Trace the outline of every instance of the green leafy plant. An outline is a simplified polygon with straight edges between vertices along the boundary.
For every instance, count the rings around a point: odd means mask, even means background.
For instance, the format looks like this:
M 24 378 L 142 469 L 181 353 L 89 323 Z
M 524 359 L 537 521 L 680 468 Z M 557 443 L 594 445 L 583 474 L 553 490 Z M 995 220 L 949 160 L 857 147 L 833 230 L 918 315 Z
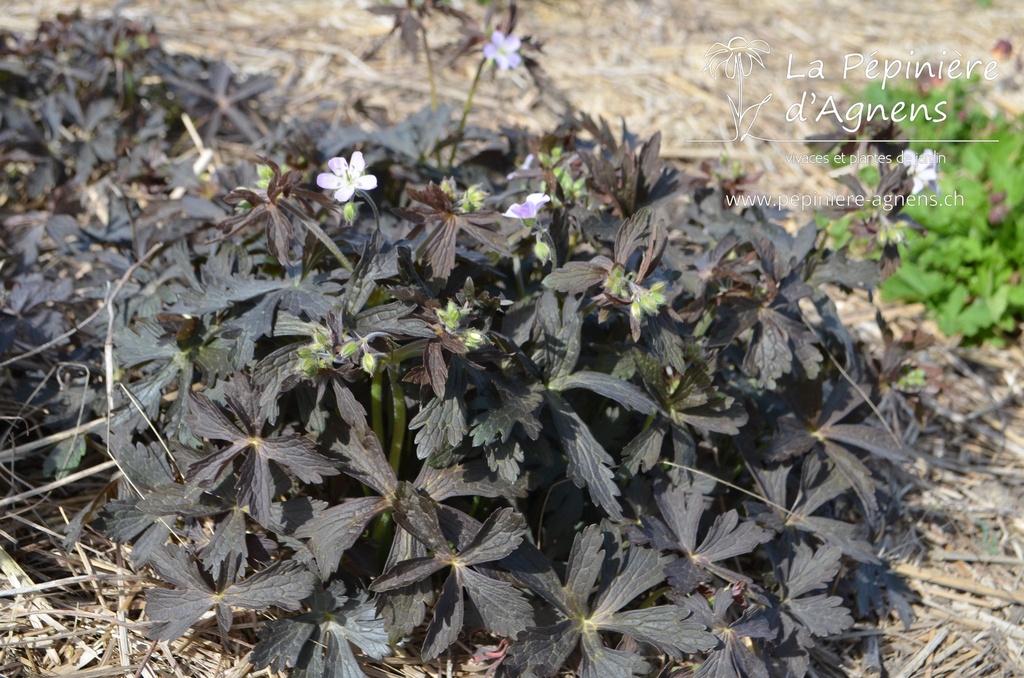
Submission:
M 1024 129 L 1019 121 L 1000 114 L 991 117 L 974 103 L 978 81 L 937 82 L 924 94 L 918 87 L 872 88 L 863 95 L 866 101 L 890 106 L 899 101 L 910 107 L 922 104 L 932 111 L 945 100 L 945 121 L 929 121 L 923 118 L 899 123 L 906 135 L 938 150 L 943 159 L 938 166 L 939 195 L 932 201 L 910 201 L 901 213 L 924 228 L 920 234 L 901 227 L 895 237 L 904 251 L 902 267 L 893 273 L 881 288 L 885 298 L 924 303 L 934 316 L 941 330 L 948 335 L 962 335 L 967 342 L 989 341 L 1001 344 L 1017 336 L 1024 316 L 1024 238 Z M 927 144 L 927 139 L 961 139 L 972 143 Z

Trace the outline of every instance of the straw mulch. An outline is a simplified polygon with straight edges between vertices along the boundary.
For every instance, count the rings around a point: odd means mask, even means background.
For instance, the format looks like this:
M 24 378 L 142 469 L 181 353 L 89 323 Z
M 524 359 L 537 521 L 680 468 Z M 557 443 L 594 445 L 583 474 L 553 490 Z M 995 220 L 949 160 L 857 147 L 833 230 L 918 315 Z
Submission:
M 661 129 L 664 155 L 688 164 L 726 155 L 750 170 L 766 171 L 756 190 L 774 194 L 835 190 L 835 181 L 814 165 L 785 163 L 784 153 L 804 152 L 799 144 L 690 144 L 688 140 L 730 137 L 730 116 L 723 86 L 702 72 L 707 47 L 737 35 L 772 43 L 771 67 L 752 76 L 749 91 L 772 92 L 778 101 L 796 101 L 807 82 L 786 76 L 786 55 L 799 67 L 820 58 L 831 72 L 831 92 L 844 94 L 836 78 L 846 53 L 876 51 L 882 59 L 957 50 L 967 58 L 988 58 L 998 39 L 1024 45 L 1024 4 L 946 0 L 894 10 L 888 2 L 822 3 L 811 13 L 772 0 L 753 8 L 735 3 L 697 5 L 667 0 L 521 2 L 520 32 L 545 43 L 539 58 L 554 87 L 541 94 L 520 74 L 504 74 L 480 86 L 472 119 L 481 124 L 519 124 L 538 131 L 553 127 L 567 106 L 625 123 L 642 137 Z M 829 645 L 817 663 L 836 666 L 835 676 L 1024 676 L 1024 355 L 1020 348 L 961 350 L 952 339 L 942 339 L 925 354 L 937 390 L 920 396 L 912 411 L 885 412 L 902 422 L 900 433 L 916 448 L 915 464 L 892 476 L 890 490 L 898 499 L 885 535 L 889 555 L 914 592 L 916 620 L 907 631 L 898 620 L 856 628 Z M 211 618 L 208 630 L 169 644 L 149 642 L 133 623 L 150 580 L 133 569 L 127 549 L 94 537 L 66 553 L 60 546 L 65 521 L 117 476 L 112 463 L 87 468 L 61 481 L 28 483 L 19 474 L 19 461 L 36 450 L 25 447 L 0 449 L 8 495 L 0 500 L 0 570 L 0 676 L 256 676 L 237 640 L 220 637 Z M 397 40 L 385 41 L 372 59 L 363 56 L 390 31 L 390 22 L 343 0 L 271 2 L 227 0 L 140 1 L 122 4 L 126 16 L 153 19 L 167 49 L 223 59 L 245 72 L 274 73 L 295 112 L 314 110 L 370 125 L 358 111 L 377 111 L 394 120 L 425 105 L 430 91 L 423 64 L 402 53 Z M 475 65 L 472 59 L 447 63 L 442 49 L 458 40 L 454 24 L 432 18 L 440 100 L 460 106 Z M 427 665 L 408 653 L 366 667 L 373 676 L 460 675 L 473 669 L 465 650 Z M 1018 116 L 1024 109 L 1024 79 L 1015 53 L 985 91 L 982 104 Z M 55 0 L 0 2 L 0 29 L 33 32 L 39 20 L 71 8 Z M 872 302 L 854 296 L 840 310 L 866 344 L 882 349 Z M 788 123 L 780 106 L 759 117 L 761 136 L 795 138 L 823 131 L 819 125 Z M 927 325 L 920 307 L 883 307 L 896 333 Z M 78 3 L 87 14 L 109 12 L 109 2 L 88 0 Z M 253 627 L 259 619 L 236 617 L 236 628 Z M 851 77 L 846 83 L 853 90 L 864 82 Z

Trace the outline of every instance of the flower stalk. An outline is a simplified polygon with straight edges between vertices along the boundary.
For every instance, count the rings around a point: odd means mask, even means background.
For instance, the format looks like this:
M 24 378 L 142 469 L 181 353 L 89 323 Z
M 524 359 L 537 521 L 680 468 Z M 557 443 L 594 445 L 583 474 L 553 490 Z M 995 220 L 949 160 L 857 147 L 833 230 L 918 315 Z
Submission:
M 488 62 L 484 60 L 480 62 L 470 88 L 456 132 L 453 141 L 448 163 L 450 165 L 454 164 L 458 146 L 461 141 L 468 115 L 471 108 L 473 99 L 485 65 Z

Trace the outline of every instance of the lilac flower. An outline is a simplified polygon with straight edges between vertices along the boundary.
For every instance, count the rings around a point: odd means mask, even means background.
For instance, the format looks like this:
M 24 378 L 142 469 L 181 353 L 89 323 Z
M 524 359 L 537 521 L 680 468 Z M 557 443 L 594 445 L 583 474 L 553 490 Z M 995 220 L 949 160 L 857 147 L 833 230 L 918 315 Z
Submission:
M 501 31 L 496 30 L 492 33 L 490 42 L 484 46 L 483 51 L 485 58 L 495 61 L 500 70 L 507 70 L 518 67 L 522 61 L 518 51 L 521 46 L 521 40 L 516 36 L 511 34 L 507 36 Z
M 335 157 L 328 161 L 328 166 L 332 173 L 320 173 L 317 178 L 317 184 L 322 188 L 335 191 L 333 197 L 340 202 L 347 203 L 357 190 L 369 191 L 377 187 L 377 180 L 375 176 L 365 174 L 365 161 L 361 152 L 356 151 L 352 154 L 350 162 L 340 157 Z
M 912 194 L 919 194 L 926 186 L 938 195 L 939 191 L 937 176 L 937 170 L 939 158 L 933 149 L 927 149 L 919 155 L 912 150 L 908 150 L 903 153 L 903 165 L 908 167 L 908 174 L 913 180 Z
M 543 193 L 534 193 L 528 195 L 525 202 L 513 204 L 502 216 L 513 218 L 517 218 L 522 220 L 535 219 L 541 206 L 549 202 L 552 199 L 547 195 Z

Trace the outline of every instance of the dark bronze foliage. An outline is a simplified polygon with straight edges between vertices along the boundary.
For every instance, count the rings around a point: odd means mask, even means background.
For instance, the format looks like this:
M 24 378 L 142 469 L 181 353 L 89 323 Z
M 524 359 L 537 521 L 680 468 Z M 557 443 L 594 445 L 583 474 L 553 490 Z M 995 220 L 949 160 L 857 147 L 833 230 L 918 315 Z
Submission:
M 337 153 L 359 150 L 381 184 L 344 210 L 315 187 L 327 157 L 293 159 L 317 119 L 282 128 L 262 110 L 263 79 L 236 84 L 229 67 L 162 53 L 153 31 L 130 22 L 93 25 L 72 16 L 44 26 L 33 41 L 5 41 L 0 60 L 0 160 L 5 168 L 0 233 L 6 275 L 0 298 L 0 357 L 18 387 L 33 434 L 11 428 L 15 441 L 50 432 L 73 416 L 109 417 L 111 436 L 87 438 L 113 454 L 126 481 L 94 497 L 72 524 L 72 541 L 88 524 L 113 541 L 132 544 L 135 566 L 150 566 L 168 586 L 145 593 L 150 638 L 179 638 L 212 609 L 222 632 L 232 630 L 234 608 L 261 610 L 260 627 L 246 632 L 254 665 L 306 676 L 359 675 L 361 654 L 379 659 L 410 637 L 421 639 L 423 657 L 438 657 L 456 643 L 505 639 L 494 659 L 511 675 L 633 676 L 686 663 L 702 676 L 803 675 L 816 642 L 844 630 L 860 621 L 908 609 L 876 543 L 878 517 L 895 501 L 882 479 L 909 451 L 879 424 L 869 400 L 903 391 L 918 342 L 893 343 L 878 364 L 862 354 L 830 309 L 826 289 L 871 288 L 878 267 L 831 248 L 813 224 L 790 234 L 758 213 L 737 214 L 695 188 L 658 157 L 659 136 L 642 141 L 588 118 L 542 140 L 512 129 L 489 134 L 489 151 L 453 168 L 430 163 L 462 138 L 447 116 L 417 115 L 377 134 L 326 134 Z M 241 136 L 261 153 L 200 179 L 190 160 L 163 162 L 185 137 L 181 113 L 188 112 L 212 145 Z M 412 3 L 388 12 L 409 47 L 417 46 L 431 11 L 469 19 L 440 2 Z M 60 390 L 45 386 L 44 364 L 78 364 L 117 383 L 62 381 Z M 553 198 L 534 219 L 502 216 L 511 203 L 539 190 Z M 544 149 L 543 169 L 517 173 L 515 149 Z M 82 445 L 55 450 L 62 470 L 92 458 Z M 122 281 L 104 323 L 86 323 L 110 295 L 109 281 Z M 58 48 L 75 55 L 76 70 L 52 59 Z M 333 185 L 354 180 L 335 161 Z M 106 207 L 87 209 L 86 185 Z M 151 104 L 146 117 L 129 102 L 142 96 Z

